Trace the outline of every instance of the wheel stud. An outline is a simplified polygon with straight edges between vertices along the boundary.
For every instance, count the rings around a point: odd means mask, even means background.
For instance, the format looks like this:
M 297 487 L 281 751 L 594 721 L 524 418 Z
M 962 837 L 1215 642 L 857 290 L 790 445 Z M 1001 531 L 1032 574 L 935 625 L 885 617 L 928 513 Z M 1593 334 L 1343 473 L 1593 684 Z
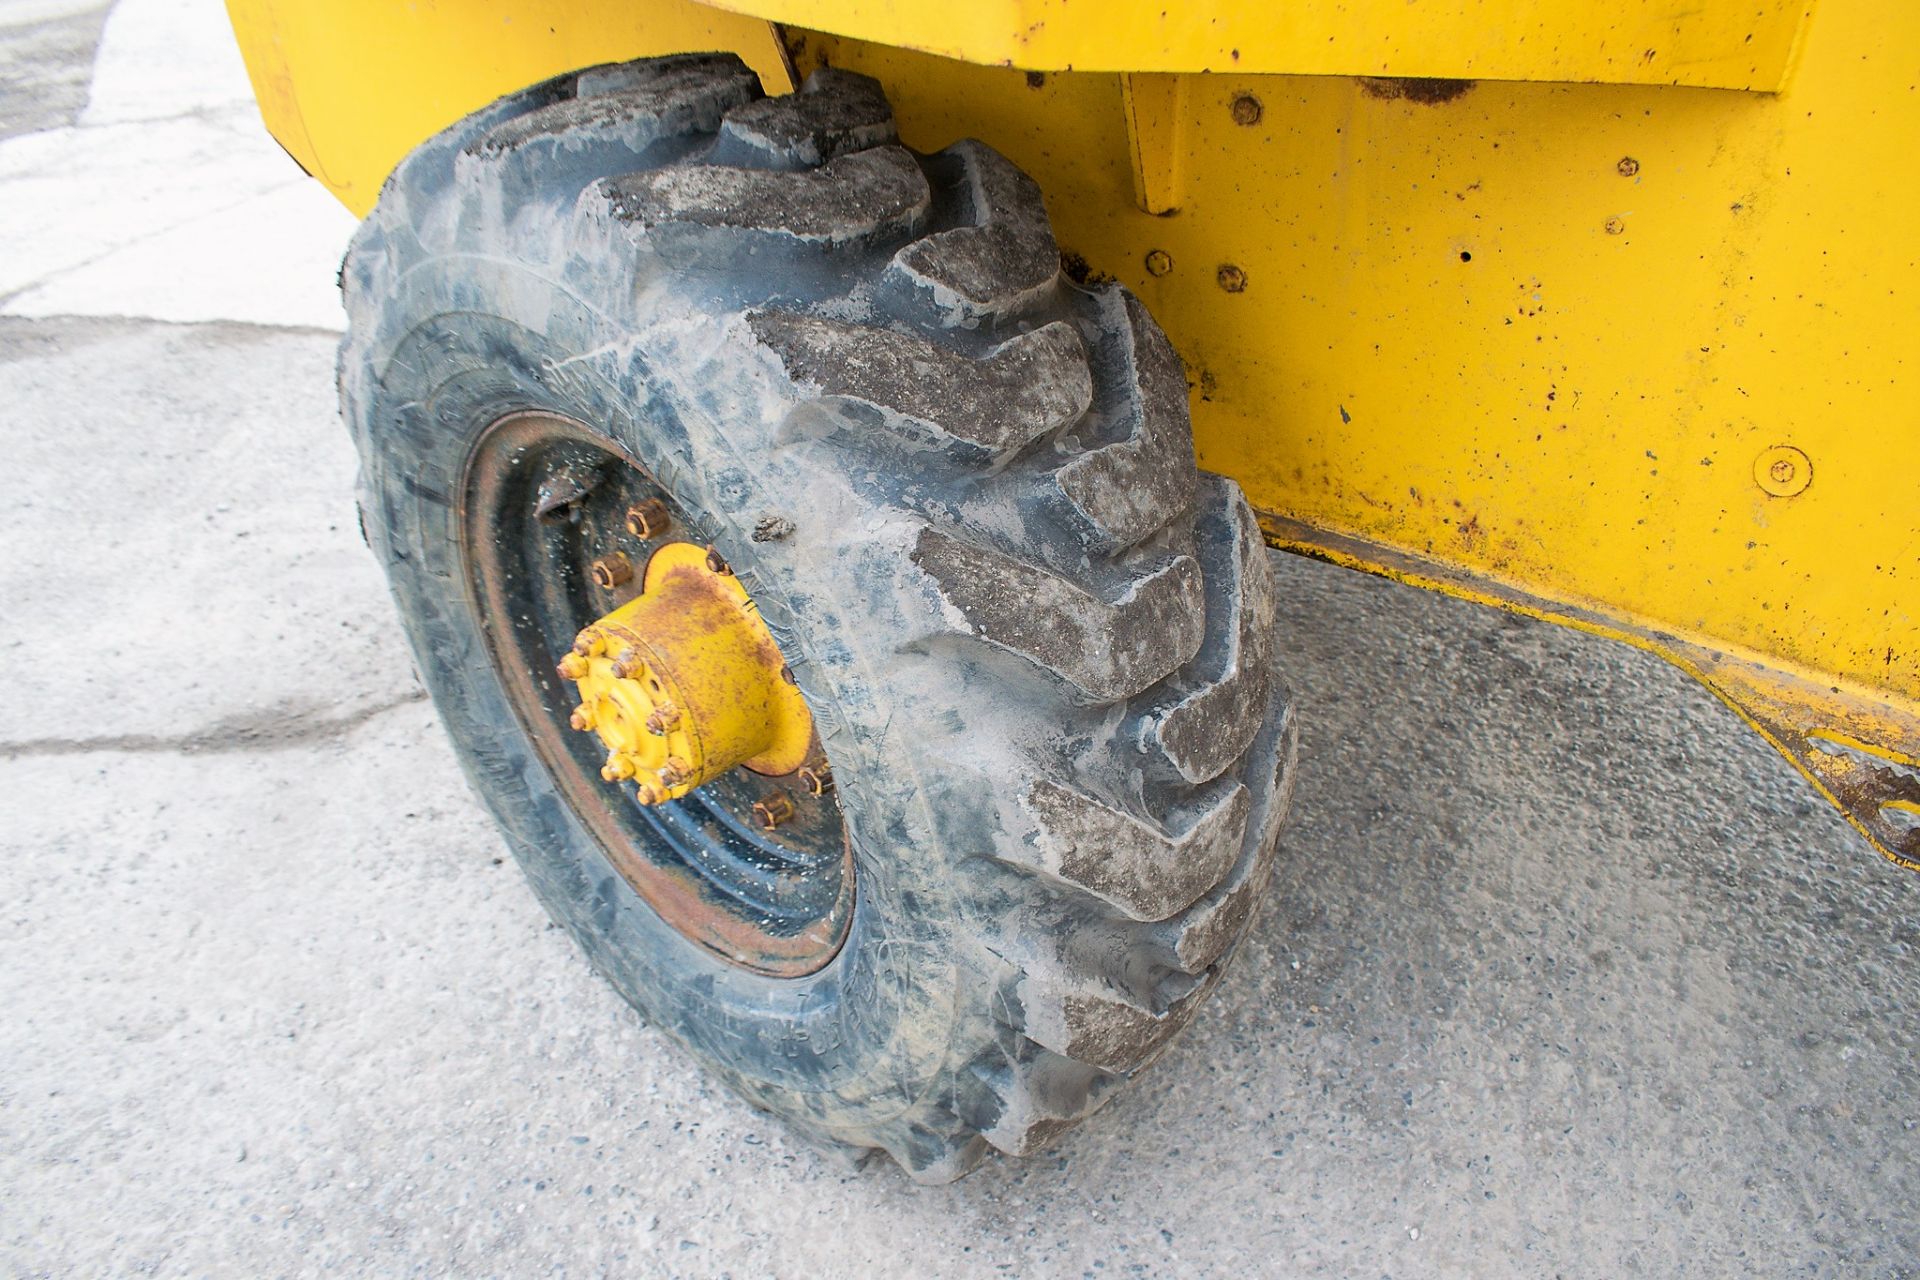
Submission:
M 636 788 L 636 797 L 642 805 L 652 805 L 661 803 L 669 798 L 668 793 L 652 781 L 640 781 Z
M 555 670 L 564 680 L 577 681 L 586 677 L 590 670 L 586 659 L 577 653 L 568 653 L 562 659 Z
M 613 753 L 608 756 L 607 762 L 600 772 L 603 779 L 610 782 L 622 781 L 634 777 L 636 771 L 631 760 L 623 754 Z
M 624 584 L 631 579 L 634 570 L 631 562 L 623 552 L 616 552 L 594 560 L 591 566 L 591 576 L 597 586 L 609 590 Z
M 605 652 L 606 644 L 604 638 L 590 629 L 579 632 L 573 645 L 574 652 L 582 656 L 596 656 Z
M 645 674 L 646 666 L 643 656 L 638 649 L 628 648 L 615 657 L 612 669 L 614 675 L 621 679 L 635 679 Z
M 791 797 L 784 791 L 775 791 L 761 801 L 757 802 L 753 805 L 753 811 L 760 820 L 766 830 L 773 830 L 793 817 L 795 810 Z
M 692 776 L 690 767 L 687 762 L 677 757 L 669 757 L 665 765 L 657 771 L 660 782 L 668 788 L 678 786 L 688 781 Z
M 628 509 L 626 513 L 626 527 L 633 536 L 645 539 L 653 539 L 664 535 L 671 525 L 670 515 L 664 502 L 656 498 L 646 500 Z
M 830 765 L 826 758 L 821 758 L 800 769 L 797 775 L 798 780 L 807 790 L 810 795 L 820 797 L 833 790 L 834 782 Z
M 648 732 L 656 736 L 664 736 L 678 727 L 681 721 L 681 712 L 670 703 L 662 702 L 646 717 L 645 726 Z
M 592 729 L 594 722 L 592 708 L 583 702 L 571 713 L 569 723 L 574 730 L 583 732 Z

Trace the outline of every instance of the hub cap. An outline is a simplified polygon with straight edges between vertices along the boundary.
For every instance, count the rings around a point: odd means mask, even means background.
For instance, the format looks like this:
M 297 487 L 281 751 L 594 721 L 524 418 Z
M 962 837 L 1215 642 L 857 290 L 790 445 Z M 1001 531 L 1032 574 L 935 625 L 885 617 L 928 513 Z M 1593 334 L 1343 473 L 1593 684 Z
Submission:
M 609 752 L 601 776 L 611 782 L 634 779 L 638 802 L 649 806 L 680 797 L 738 765 L 766 775 L 795 774 L 807 761 L 813 721 L 800 692 L 786 676 L 783 656 L 744 588 L 716 552 L 678 541 L 655 550 L 648 563 L 642 593 L 580 632 L 557 672 L 576 684 L 582 700 L 569 719 L 573 729 L 596 734 Z

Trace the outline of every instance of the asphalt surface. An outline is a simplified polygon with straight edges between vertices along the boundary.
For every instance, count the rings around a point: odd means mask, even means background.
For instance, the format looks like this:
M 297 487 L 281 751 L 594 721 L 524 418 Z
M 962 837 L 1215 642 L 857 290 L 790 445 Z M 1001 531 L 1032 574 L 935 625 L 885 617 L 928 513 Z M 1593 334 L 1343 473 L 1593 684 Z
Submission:
M 11 500 L 0 506 L 0 1270 L 15 1275 L 1365 1276 L 1900 1276 L 1920 1274 L 1920 1099 L 1915 1092 L 1920 880 L 1879 860 L 1771 749 L 1680 673 L 1629 649 L 1301 560 L 1277 557 L 1288 671 L 1303 708 L 1302 775 L 1274 897 L 1208 1013 L 1140 1085 L 1040 1159 L 997 1160 L 952 1188 L 916 1188 L 883 1161 L 850 1170 L 731 1098 L 610 992 L 542 916 L 452 763 L 353 525 L 351 451 L 333 405 L 330 262 L 349 224 L 289 168 L 251 118 L 210 0 L 126 0 L 103 27 L 98 5 L 0 0 L 0 428 Z

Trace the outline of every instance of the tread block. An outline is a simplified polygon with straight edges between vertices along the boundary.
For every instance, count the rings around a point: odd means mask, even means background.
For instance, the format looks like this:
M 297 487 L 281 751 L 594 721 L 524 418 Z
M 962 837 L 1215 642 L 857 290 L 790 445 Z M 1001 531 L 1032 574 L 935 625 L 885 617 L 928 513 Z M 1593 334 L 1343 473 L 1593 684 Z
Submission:
M 1140 922 L 1163 921 L 1192 904 L 1227 875 L 1241 854 L 1250 808 L 1250 795 L 1238 782 L 1215 788 L 1182 830 L 1169 830 L 1126 813 L 1098 799 L 1045 779 L 1032 783 L 1023 800 L 1038 829 L 1030 847 L 1036 866 L 1054 877 L 1080 887 Z
M 906 286 L 927 289 L 950 322 L 969 326 L 1010 315 L 1056 281 L 1060 267 L 1059 253 L 1038 185 L 1012 163 L 976 140 L 961 140 L 941 154 L 958 158 L 963 167 L 973 224 L 938 232 L 898 251 L 888 273 Z
M 1265 740 L 1249 768 L 1263 771 L 1259 779 L 1249 779 L 1261 822 L 1248 830 L 1241 859 L 1226 879 L 1177 917 L 1155 927 L 1155 943 L 1171 958 L 1175 968 L 1189 974 L 1200 974 L 1216 964 L 1236 939 L 1262 897 L 1273 870 L 1279 828 L 1288 809 L 1292 784 L 1296 775 L 1297 727 L 1291 708 L 1284 705 L 1284 694 L 1274 693 L 1268 710 L 1277 712 L 1278 721 L 1269 740 Z
M 1219 976 L 1217 972 L 1196 983 L 1160 1013 L 1143 1008 L 1108 985 L 1091 979 L 1073 980 L 1068 988 L 1027 976 L 1020 983 L 1016 993 L 1023 1013 L 1022 1031 L 1035 1042 L 1066 1057 L 1115 1073 L 1131 1073 L 1148 1065 L 1203 1006 Z
M 806 244 L 827 247 L 864 244 L 879 238 L 906 233 L 925 221 L 931 196 L 921 169 L 903 148 L 892 146 L 844 155 L 815 170 L 792 172 L 700 165 L 679 165 L 606 179 L 600 185 L 616 219 L 651 228 L 680 224 L 719 230 L 768 233 Z
M 1200 567 L 1191 556 L 1179 555 L 1133 581 L 1118 598 L 1110 601 L 1060 575 L 1012 556 L 927 526 L 919 533 L 910 559 L 932 578 L 946 604 L 957 610 L 975 637 L 1021 656 L 1069 683 L 1095 702 L 1133 697 L 1191 659 L 1201 643 L 1204 625 L 1204 589 Z
M 761 99 L 729 110 L 721 129 L 715 159 L 774 169 L 814 168 L 843 154 L 897 142 L 897 132 L 889 104 L 878 82 L 869 77 L 833 68 L 822 68 L 811 75 L 797 94 Z
M 1124 438 L 1089 450 L 1061 466 L 1055 474 L 1059 490 L 1094 531 L 1096 544 L 1109 551 L 1130 547 L 1190 508 L 1194 499 L 1195 459 L 1185 377 L 1180 358 L 1137 298 L 1115 286 L 1101 298 L 1108 326 L 1119 333 L 1131 375 L 1130 425 Z
M 726 112 L 759 97 L 758 77 L 731 56 L 672 60 L 672 65 L 641 63 L 591 69 L 576 80 L 602 86 L 599 91 L 558 101 L 497 124 L 466 146 L 467 155 L 482 158 L 514 157 L 516 163 L 552 169 L 614 171 L 660 141 L 717 131 Z
M 787 312 L 758 312 L 748 318 L 755 336 L 777 354 L 791 377 L 818 388 L 821 395 L 855 400 L 907 420 L 902 430 L 955 446 L 966 460 L 998 467 L 1034 440 L 1077 420 L 1088 409 L 1093 393 L 1085 349 L 1075 329 L 1061 321 L 1013 338 L 977 360 L 923 339 L 869 326 Z
M 1197 784 L 1221 775 L 1244 752 L 1260 728 L 1267 711 L 1273 659 L 1274 593 L 1271 569 L 1255 517 L 1236 483 L 1209 475 L 1200 481 L 1214 499 L 1195 523 L 1202 546 L 1216 551 L 1214 555 L 1201 554 L 1207 577 L 1208 635 L 1225 635 L 1217 655 L 1203 649 L 1197 662 L 1209 666 L 1198 678 L 1205 682 L 1149 722 L 1146 734 L 1187 782 Z
M 1024 1041 L 1018 1051 L 996 1066 L 975 1066 L 975 1074 L 986 1084 L 998 1102 L 997 1114 L 981 1125 L 981 1136 L 992 1146 L 1008 1155 L 1025 1156 L 1039 1152 L 1110 1099 L 1118 1079 L 1087 1065 Z

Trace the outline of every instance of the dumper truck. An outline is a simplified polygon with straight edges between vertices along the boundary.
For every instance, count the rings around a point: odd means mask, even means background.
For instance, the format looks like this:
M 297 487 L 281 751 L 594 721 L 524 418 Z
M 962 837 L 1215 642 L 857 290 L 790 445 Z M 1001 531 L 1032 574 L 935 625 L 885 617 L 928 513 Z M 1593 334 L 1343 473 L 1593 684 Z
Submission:
M 1176 7 L 1136 0 L 228 0 L 265 123 L 295 161 L 364 220 L 342 265 L 341 409 L 358 447 L 360 520 L 447 734 L 543 904 L 617 990 L 749 1101 L 824 1144 L 888 1155 L 919 1181 L 957 1178 L 993 1150 L 1026 1155 L 1086 1118 L 1161 1055 L 1218 984 L 1272 879 L 1297 734 L 1269 548 L 1299 553 L 1609 636 L 1676 662 L 1769 740 L 1890 860 L 1920 865 L 1920 367 L 1916 360 L 1920 9 L 1854 0 L 1201 0 Z

